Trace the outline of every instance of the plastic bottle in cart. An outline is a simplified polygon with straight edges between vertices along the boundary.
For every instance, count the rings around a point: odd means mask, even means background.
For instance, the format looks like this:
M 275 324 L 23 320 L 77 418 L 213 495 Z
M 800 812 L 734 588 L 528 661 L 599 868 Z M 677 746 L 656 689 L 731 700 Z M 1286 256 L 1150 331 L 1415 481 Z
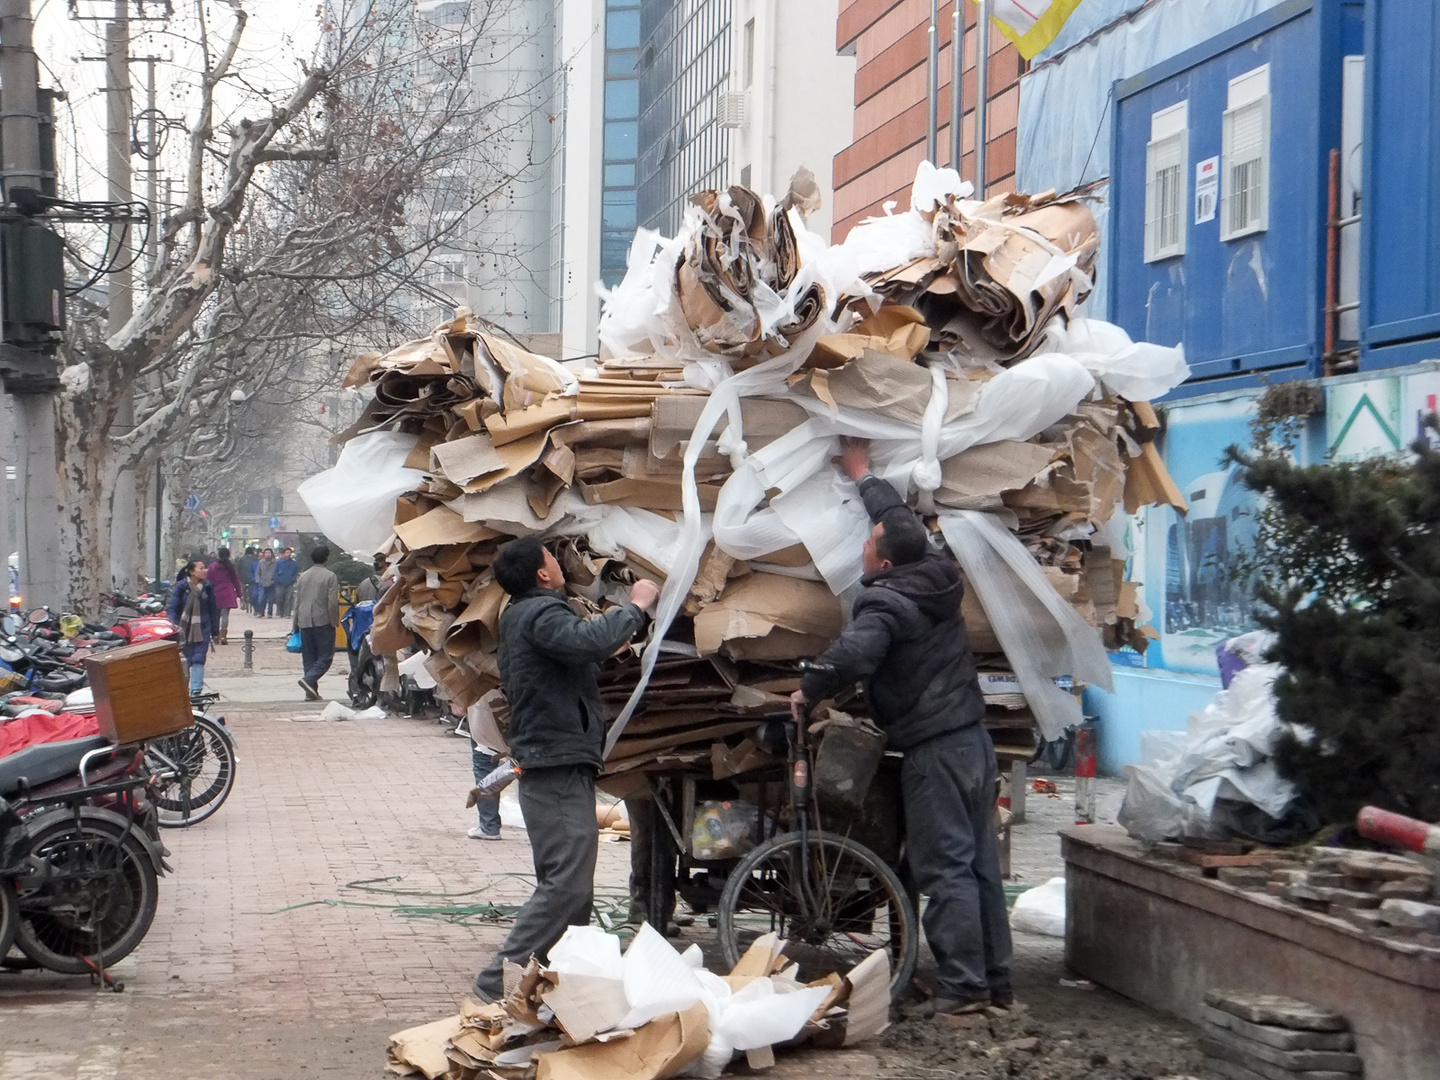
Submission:
M 474 793 L 477 798 L 489 798 L 498 797 L 503 790 L 521 775 L 522 771 L 513 758 L 505 757 L 499 760 L 493 770 L 485 775 L 475 789 Z

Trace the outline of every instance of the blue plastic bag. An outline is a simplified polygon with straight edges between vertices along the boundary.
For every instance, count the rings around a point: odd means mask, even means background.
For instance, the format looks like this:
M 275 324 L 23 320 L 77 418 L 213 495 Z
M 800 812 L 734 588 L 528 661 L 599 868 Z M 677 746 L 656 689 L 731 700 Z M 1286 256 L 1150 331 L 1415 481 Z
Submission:
M 286 642 L 286 651 L 292 653 L 299 653 L 302 651 L 301 634 L 297 629 L 288 638 Z

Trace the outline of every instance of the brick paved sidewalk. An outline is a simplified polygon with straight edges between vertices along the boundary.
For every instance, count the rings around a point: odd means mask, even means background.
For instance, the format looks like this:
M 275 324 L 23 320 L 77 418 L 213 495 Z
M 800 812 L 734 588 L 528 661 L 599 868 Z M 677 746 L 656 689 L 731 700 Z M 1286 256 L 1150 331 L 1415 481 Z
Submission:
M 230 713 L 240 750 L 236 789 L 215 817 L 191 829 L 164 832 L 176 873 L 161 879 L 160 909 L 146 941 L 114 971 L 127 984 L 123 995 L 93 993 L 82 980 L 35 972 L 0 974 L 0 1079 L 137 1078 L 350 1076 L 381 1077 L 385 1036 L 407 1024 L 440 1017 L 452 1008 L 505 933 L 504 927 L 454 924 L 432 918 L 403 918 L 393 910 L 398 903 L 444 904 L 440 896 L 389 896 L 345 888 L 355 881 L 395 877 L 375 887 L 470 895 L 453 902 L 520 902 L 529 892 L 529 851 L 524 832 L 508 829 L 501 843 L 470 841 L 465 834 L 473 820 L 463 803 L 471 781 L 468 743 L 431 719 L 319 724 L 311 714 Z M 628 871 L 628 844 L 602 844 L 597 883 L 618 898 Z

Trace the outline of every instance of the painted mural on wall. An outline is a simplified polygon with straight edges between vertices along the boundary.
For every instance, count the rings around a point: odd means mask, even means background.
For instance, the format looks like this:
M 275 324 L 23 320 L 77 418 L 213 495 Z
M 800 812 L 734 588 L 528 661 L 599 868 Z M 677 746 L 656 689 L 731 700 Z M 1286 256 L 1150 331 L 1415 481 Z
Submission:
M 1216 673 L 1215 647 L 1224 639 L 1254 628 L 1253 595 L 1237 566 L 1254 543 L 1256 498 L 1241 482 L 1240 468 L 1222 461 L 1226 447 L 1250 445 L 1249 421 L 1254 415 L 1255 397 L 1249 395 L 1171 409 L 1168 414 L 1164 450 L 1167 466 L 1191 507 L 1184 517 L 1166 506 L 1147 510 L 1143 526 L 1145 599 L 1161 637 L 1146 653 L 1145 666 L 1200 673 Z
M 1163 452 L 1169 470 L 1190 504 L 1190 514 L 1182 516 L 1168 507 L 1150 508 L 1130 522 L 1135 562 L 1131 577 L 1144 582 L 1142 596 L 1160 636 L 1143 658 L 1136 654 L 1117 654 L 1116 663 L 1202 674 L 1219 674 L 1214 649 L 1224 639 L 1255 628 L 1253 590 L 1239 567 L 1253 544 L 1258 500 L 1242 483 L 1239 467 L 1222 463 L 1227 445 L 1249 446 L 1258 390 L 1191 404 L 1180 401 L 1168 407 Z M 1419 437 L 1440 447 L 1440 437 L 1425 427 L 1425 417 L 1440 410 L 1440 370 L 1426 369 L 1406 375 L 1333 382 L 1326 387 L 1325 411 L 1300 438 L 1296 459 L 1306 464 L 1327 460 L 1356 460 L 1381 454 L 1403 453 Z

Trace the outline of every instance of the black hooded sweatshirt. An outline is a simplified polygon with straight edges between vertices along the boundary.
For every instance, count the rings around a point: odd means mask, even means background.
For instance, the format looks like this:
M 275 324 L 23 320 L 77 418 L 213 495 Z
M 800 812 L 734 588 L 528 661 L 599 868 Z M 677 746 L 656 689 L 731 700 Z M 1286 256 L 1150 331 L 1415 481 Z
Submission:
M 862 579 L 864 588 L 854 604 L 852 623 L 804 676 L 800 687 L 809 702 L 819 701 L 863 679 L 872 714 L 893 749 L 908 750 L 932 738 L 981 722 L 985 706 L 960 609 L 963 585 L 957 564 L 934 550 L 916 563 L 893 567 Z M 872 520 L 904 502 L 887 483 L 869 474 L 860 481 L 860 491 Z

